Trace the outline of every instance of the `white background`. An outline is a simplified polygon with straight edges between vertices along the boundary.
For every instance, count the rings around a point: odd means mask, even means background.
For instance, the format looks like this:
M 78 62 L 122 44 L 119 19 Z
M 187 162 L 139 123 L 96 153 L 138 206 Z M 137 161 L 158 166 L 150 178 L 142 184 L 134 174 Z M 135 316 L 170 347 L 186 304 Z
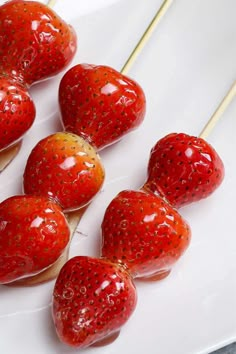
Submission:
M 106 170 L 106 181 L 103 190 L 90 206 L 78 227 L 79 234 L 73 240 L 70 256 L 80 254 L 97 256 L 99 252 L 100 233 L 99 229 L 105 209 L 111 199 L 122 189 L 139 187 L 144 182 L 150 149 L 158 139 L 170 132 L 184 132 L 195 135 L 199 133 L 236 77 L 236 23 L 235 19 L 236 5 L 235 0 L 176 0 L 129 74 L 139 82 L 146 92 L 148 109 L 144 123 L 137 131 L 126 137 L 120 142 L 100 153 Z M 192 227 L 193 234 L 191 247 L 167 279 L 158 283 L 137 283 L 139 302 L 135 313 L 115 343 L 104 348 L 88 349 L 83 352 L 101 354 L 195 354 L 206 353 L 236 339 L 236 239 L 235 230 L 236 168 L 235 157 L 236 99 L 228 109 L 208 139 L 214 146 L 225 162 L 226 174 L 224 183 L 213 196 L 196 204 L 185 207 L 181 211 Z M 144 30 L 161 4 L 161 0 L 95 0 L 58 0 L 55 9 L 76 28 L 78 36 L 78 54 L 71 65 L 81 62 L 110 65 L 119 70 L 122 66 Z M 65 347 L 58 342 L 53 329 L 50 313 L 51 294 L 54 282 L 31 288 L 0 288 L 0 354 L 62 354 L 79 352 Z M 37 121 L 25 138 L 23 147 L 16 159 L 0 176 L 0 201 L 13 194 L 21 193 L 22 176 L 27 156 L 37 141 L 50 133 L 61 129 L 57 101 L 57 90 L 60 76 L 31 88 L 37 109 Z

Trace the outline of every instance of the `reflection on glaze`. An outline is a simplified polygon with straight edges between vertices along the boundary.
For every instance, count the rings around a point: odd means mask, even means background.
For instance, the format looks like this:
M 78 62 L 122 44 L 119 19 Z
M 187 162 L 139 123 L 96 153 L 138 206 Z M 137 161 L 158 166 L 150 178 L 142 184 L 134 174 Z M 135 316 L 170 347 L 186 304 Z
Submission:
M 143 219 L 144 222 L 146 223 L 153 222 L 155 219 L 157 215 L 158 214 L 154 213 L 150 215 L 145 215 Z
M 116 85 L 109 83 L 106 84 L 106 85 L 101 88 L 101 94 L 108 95 L 110 95 L 116 92 L 117 90 L 118 92 L 118 87 Z
M 187 158 L 188 158 L 192 157 L 193 153 L 193 150 L 191 148 L 187 148 L 185 151 L 185 154 Z
M 60 165 L 59 163 L 59 167 L 63 170 L 68 170 L 76 165 L 76 161 L 75 157 L 71 156 L 66 158 L 65 159 Z
M 37 216 L 31 223 L 30 226 L 30 228 L 39 228 L 45 220 L 42 218 Z

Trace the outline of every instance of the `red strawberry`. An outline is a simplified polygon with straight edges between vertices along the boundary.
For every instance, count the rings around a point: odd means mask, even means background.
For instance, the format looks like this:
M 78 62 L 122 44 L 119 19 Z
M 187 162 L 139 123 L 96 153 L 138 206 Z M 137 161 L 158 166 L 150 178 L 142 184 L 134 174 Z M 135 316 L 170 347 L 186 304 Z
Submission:
M 53 10 L 40 2 L 33 1 L 11 0 L 0 7 L 0 73 L 1 73 L 29 85 L 35 82 L 56 74 L 68 65 L 75 53 L 76 49 L 76 36 L 74 31 L 71 26 L 67 25 Z
M 223 181 L 224 175 L 224 168 L 223 163 L 215 150 L 204 140 L 200 138 L 181 133 L 174 133 L 168 135 L 157 142 L 151 151 L 148 169 L 148 177 L 146 182 L 144 188 L 164 197 L 175 207 L 179 208 L 185 205 L 207 197 L 213 193 Z
M 70 211 L 80 208 L 90 202 L 100 189 L 104 180 L 104 170 L 99 157 L 93 147 L 80 137 L 70 133 L 60 132 L 49 136 L 40 141 L 33 149 L 28 159 L 24 174 L 24 190 L 26 194 L 30 194 L 49 197 L 60 204 L 64 211 Z
M 56 282 L 53 295 L 53 318 L 57 333 L 61 341 L 71 346 L 82 348 L 89 346 L 110 336 L 119 331 L 122 326 L 128 321 L 136 306 L 137 296 L 135 287 L 129 274 L 123 267 L 105 260 L 79 256 L 73 258 L 66 263 L 62 269 Z
M 14 196 L 0 203 L 0 284 L 8 283 L 16 280 L 20 278 L 29 276 L 38 273 L 51 265 L 58 259 L 69 242 L 70 236 L 69 227 L 60 207 L 56 204 L 46 198 L 29 196 Z
M 179 213 L 168 204 L 160 197 L 141 191 L 126 190 L 119 193 L 112 201 L 106 210 L 102 224 L 102 235 L 103 239 L 102 252 L 102 256 L 112 261 L 123 265 L 128 268 L 134 277 L 160 279 L 169 274 L 173 266 L 186 250 L 190 242 L 191 232 L 189 226 Z
M 79 64 L 70 69 L 64 76 L 61 81 L 59 89 L 59 101 L 63 124 L 66 130 L 82 136 L 94 146 L 99 149 L 111 144 L 118 140 L 124 135 L 139 126 L 143 120 L 145 113 L 146 106 L 145 95 L 141 88 L 137 83 L 113 69 L 106 66 L 98 66 L 86 64 Z
M 17 83 L 10 79 L 5 78 L 0 76 L 0 151 L 6 148 L 20 139 L 27 131 L 33 123 L 35 116 L 35 107 L 33 102 L 25 87 L 21 84 Z

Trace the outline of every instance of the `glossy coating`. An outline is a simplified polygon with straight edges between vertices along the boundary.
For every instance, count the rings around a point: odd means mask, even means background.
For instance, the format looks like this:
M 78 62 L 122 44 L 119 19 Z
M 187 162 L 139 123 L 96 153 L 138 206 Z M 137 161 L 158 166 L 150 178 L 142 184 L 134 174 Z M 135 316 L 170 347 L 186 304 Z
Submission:
M 142 122 L 144 118 L 146 107 L 146 102 L 144 93 L 140 86 L 134 81 L 118 72 L 112 68 L 105 66 L 97 66 L 89 64 L 79 64 L 70 69 L 64 76 L 61 81 L 59 89 L 59 101 L 62 120 L 65 130 L 72 132 L 81 136 L 98 149 L 100 149 L 115 142 L 126 134 L 139 126 Z
M 70 259 L 64 266 L 59 275 L 54 288 L 52 308 L 53 318 L 57 333 L 61 341 L 71 346 L 79 348 L 84 348 L 98 342 L 116 332 L 127 322 L 136 307 L 137 297 L 136 290 L 131 278 L 124 268 L 105 260 L 98 259 L 87 257 L 80 256 Z
M 148 168 L 148 177 L 146 182 L 144 188 L 162 196 L 168 200 L 173 206 L 178 208 L 190 203 L 198 201 L 211 195 L 219 186 L 222 182 L 224 177 L 224 168 L 222 160 L 212 146 L 202 139 L 182 133 L 174 133 L 166 136 L 157 142 L 151 151 Z
M 76 49 L 76 35 L 72 27 L 67 25 L 53 10 L 40 2 L 31 1 L 13 0 L 6 3 L 0 7 L 0 73 L 11 77 L 28 85 L 54 75 L 58 73 L 69 64 L 75 53 Z
M 24 173 L 24 193 L 49 197 L 61 205 L 64 211 L 68 211 L 78 209 L 90 202 L 92 198 L 96 195 L 101 188 L 104 180 L 104 170 L 99 157 L 93 147 L 80 137 L 70 133 L 60 132 L 49 136 L 40 141 L 34 148 L 28 158 Z
M 13 196 L 0 203 L 0 284 L 8 283 L 37 273 L 43 270 L 55 262 L 59 257 L 69 242 L 70 234 L 69 227 L 60 207 L 51 201 L 45 198 L 29 196 Z
M 130 271 L 134 277 L 140 278 L 157 276 L 164 273 L 167 275 L 175 263 L 183 254 L 189 245 L 191 236 L 191 232 L 189 226 L 179 213 L 168 204 L 160 197 L 140 191 L 125 190 L 119 193 L 111 202 L 106 210 L 102 224 L 102 247 L 101 252 L 102 256 L 112 261 L 125 265 Z
M 16 82 L 11 79 L 4 77 L 0 75 L 0 151 L 8 147 L 12 144 L 19 140 L 26 133 L 33 123 L 35 118 L 35 107 L 33 102 L 26 88 L 22 85 Z

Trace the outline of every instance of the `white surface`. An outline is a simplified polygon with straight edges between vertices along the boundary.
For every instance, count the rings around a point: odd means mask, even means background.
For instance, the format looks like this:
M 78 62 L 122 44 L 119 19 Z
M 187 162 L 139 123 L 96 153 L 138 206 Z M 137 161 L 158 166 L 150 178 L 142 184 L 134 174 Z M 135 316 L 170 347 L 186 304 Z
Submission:
M 106 170 L 107 177 L 103 192 L 99 195 L 89 208 L 78 228 L 82 234 L 73 240 L 71 254 L 98 255 L 99 227 L 106 207 L 111 199 L 122 189 L 139 187 L 145 179 L 149 151 L 157 140 L 168 133 L 185 131 L 190 134 L 198 134 L 236 77 L 236 24 L 235 20 L 236 0 L 176 0 L 130 73 L 142 86 L 146 92 L 148 108 L 146 119 L 141 128 L 101 153 Z M 206 353 L 236 339 L 236 239 L 235 235 L 236 165 L 235 161 L 236 99 L 229 108 L 209 138 L 222 157 L 226 168 L 226 177 L 223 185 L 211 198 L 182 209 L 182 213 L 191 225 L 193 233 L 192 243 L 189 250 L 166 280 L 154 284 L 137 283 L 139 298 L 137 310 L 115 343 L 104 348 L 88 349 L 84 353 L 109 354 L 193 354 Z M 71 18 L 79 37 L 78 54 L 73 63 L 84 62 L 107 64 L 120 69 L 162 0 L 121 0 L 111 5 L 112 1 L 58 1 L 57 7 L 60 14 Z M 63 354 L 79 352 L 60 345 L 54 333 L 50 315 L 50 298 L 54 282 L 31 289 L 0 287 L 0 354 Z M 57 88 L 61 75 L 31 89 L 37 108 L 37 121 L 24 140 L 24 146 L 17 158 L 0 176 L 0 200 L 21 191 L 21 180 L 26 158 L 37 141 L 52 132 L 61 129 L 58 117 Z M 102 6 L 101 10 L 93 12 L 94 7 Z M 80 14 L 87 16 L 76 16 L 76 11 Z M 71 10 L 69 3 L 74 5 Z

